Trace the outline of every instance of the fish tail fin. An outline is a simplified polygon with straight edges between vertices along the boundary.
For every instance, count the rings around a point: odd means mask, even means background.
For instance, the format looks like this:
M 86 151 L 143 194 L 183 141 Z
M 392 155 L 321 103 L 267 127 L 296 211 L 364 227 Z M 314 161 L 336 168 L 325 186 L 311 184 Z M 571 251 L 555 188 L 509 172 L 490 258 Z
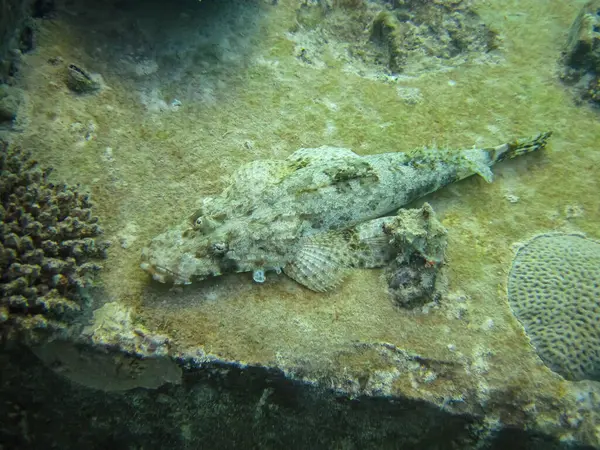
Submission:
M 549 138 L 552 134 L 552 131 L 547 131 L 528 138 L 516 139 L 512 141 L 493 148 L 486 149 L 489 154 L 493 164 L 500 162 L 506 159 L 511 159 L 525 154 L 534 152 L 545 147 Z

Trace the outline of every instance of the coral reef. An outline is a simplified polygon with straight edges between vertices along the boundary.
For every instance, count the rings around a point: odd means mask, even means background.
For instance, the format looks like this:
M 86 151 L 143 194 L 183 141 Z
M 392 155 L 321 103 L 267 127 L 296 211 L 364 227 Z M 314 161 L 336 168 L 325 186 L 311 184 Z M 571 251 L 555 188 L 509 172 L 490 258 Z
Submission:
M 436 291 L 435 286 L 438 272 L 443 262 L 447 241 L 447 231 L 437 219 L 431 206 L 426 202 L 420 209 L 400 210 L 393 223 L 384 226 L 384 231 L 390 238 L 391 244 L 400 251 L 398 255 L 385 271 L 390 294 L 397 305 L 404 307 L 414 307 L 434 299 Z
M 0 141 L 0 260 L 0 320 L 3 338 L 19 336 L 28 339 L 37 336 L 37 331 L 44 330 L 55 331 L 63 329 L 85 304 L 84 288 L 89 284 L 92 275 L 101 268 L 94 260 L 106 257 L 107 242 L 99 242 L 96 238 L 102 233 L 97 217 L 92 216 L 91 205 L 88 195 L 80 192 L 77 187 L 70 187 L 64 184 L 53 184 L 48 181 L 49 170 L 43 169 L 21 149 L 9 147 L 7 143 Z
M 600 90 L 599 86 L 600 68 L 600 0 L 593 0 L 588 2 L 583 6 L 571 27 L 566 47 L 562 56 L 562 62 L 564 66 L 560 74 L 561 78 L 566 84 L 573 85 L 578 96 L 583 100 L 588 101 L 600 107 Z
M 600 380 L 600 306 L 597 301 L 600 296 L 600 243 L 578 235 L 555 233 L 536 236 L 519 250 L 513 262 L 508 281 L 508 297 L 512 310 L 525 328 L 542 360 L 553 370 L 569 380 Z

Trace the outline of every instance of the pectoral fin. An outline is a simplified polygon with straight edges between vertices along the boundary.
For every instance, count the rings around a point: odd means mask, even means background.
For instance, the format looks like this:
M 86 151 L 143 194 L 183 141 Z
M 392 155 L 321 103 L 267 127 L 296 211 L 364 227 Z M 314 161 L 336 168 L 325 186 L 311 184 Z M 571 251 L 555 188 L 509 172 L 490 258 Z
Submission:
M 332 232 L 304 238 L 292 261 L 284 267 L 284 273 L 299 283 L 314 291 L 323 292 L 333 289 L 341 283 L 353 261 L 348 244 L 341 234 Z

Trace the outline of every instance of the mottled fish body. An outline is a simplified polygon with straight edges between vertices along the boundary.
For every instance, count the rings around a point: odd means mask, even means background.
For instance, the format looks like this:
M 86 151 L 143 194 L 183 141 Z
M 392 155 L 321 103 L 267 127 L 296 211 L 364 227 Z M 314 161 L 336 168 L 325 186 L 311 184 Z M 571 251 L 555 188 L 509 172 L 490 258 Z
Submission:
M 491 166 L 500 161 L 544 148 L 551 133 L 547 132 L 530 138 L 513 141 L 493 148 L 456 150 L 422 148 L 411 152 L 360 156 L 345 148 L 325 147 L 298 150 L 284 160 L 261 160 L 244 165 L 233 175 L 227 188 L 219 196 L 204 199 L 201 208 L 188 219 L 155 238 L 143 252 L 141 267 L 159 281 L 188 285 L 192 280 L 236 272 L 253 272 L 254 281 L 263 282 L 266 271 L 284 272 L 292 278 L 313 290 L 322 291 L 330 289 L 340 282 L 342 268 L 358 265 L 365 242 L 357 242 L 357 226 L 389 214 L 420 197 L 474 174 L 478 174 L 488 181 L 492 179 Z

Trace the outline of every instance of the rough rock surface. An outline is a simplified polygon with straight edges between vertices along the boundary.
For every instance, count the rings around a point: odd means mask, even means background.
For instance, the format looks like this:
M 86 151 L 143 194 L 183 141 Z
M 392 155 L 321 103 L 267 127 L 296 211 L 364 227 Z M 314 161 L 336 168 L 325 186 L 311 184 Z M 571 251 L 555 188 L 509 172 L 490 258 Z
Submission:
M 321 2 L 303 2 L 297 12 L 297 27 L 292 32 L 292 38 L 297 43 L 296 56 L 306 63 L 318 67 L 322 66 L 325 54 L 332 49 L 340 53 L 337 57 L 351 65 L 364 64 L 370 70 L 374 69 L 390 74 L 425 72 L 433 68 L 439 69 L 458 65 L 465 62 L 484 58 L 498 46 L 496 32 L 482 21 L 475 11 L 471 0 L 459 0 L 426 2 L 418 0 L 405 0 L 394 2 L 370 2 L 359 0 L 341 0 Z M 352 20 L 343 22 L 340 10 L 352 16 Z
M 439 270 L 444 261 L 445 251 L 447 244 L 447 231 L 437 219 L 431 206 L 426 202 L 421 208 L 400 210 L 394 222 L 384 228 L 384 232 L 389 236 L 392 243 L 402 251 L 386 269 L 386 276 L 390 294 L 397 305 L 404 307 L 414 307 L 436 299 L 442 294 L 436 293 L 436 281 Z
M 323 386 L 298 383 L 275 368 L 253 367 L 217 361 L 199 366 L 187 366 L 180 384 L 166 385 L 157 389 L 136 389 L 124 392 L 103 392 L 69 382 L 43 365 L 26 349 L 15 347 L 0 353 L 3 399 L 0 403 L 0 438 L 4 448 L 54 448 L 127 449 L 140 447 L 156 449 L 240 448 L 281 449 L 393 449 L 414 450 L 525 449 L 556 450 L 564 448 L 558 440 L 535 431 L 504 425 L 501 420 L 487 420 L 483 414 L 455 414 L 420 399 L 341 395 Z M 592 448 L 573 444 L 569 449 L 586 450 Z M 27 373 L 17 370 L 27 366 Z
M 581 9 L 570 29 L 567 43 L 564 50 L 562 60 L 564 67 L 561 74 L 562 80 L 568 84 L 573 85 L 578 96 L 583 100 L 589 101 L 597 106 L 600 106 L 600 0 L 593 0 L 586 3 Z

